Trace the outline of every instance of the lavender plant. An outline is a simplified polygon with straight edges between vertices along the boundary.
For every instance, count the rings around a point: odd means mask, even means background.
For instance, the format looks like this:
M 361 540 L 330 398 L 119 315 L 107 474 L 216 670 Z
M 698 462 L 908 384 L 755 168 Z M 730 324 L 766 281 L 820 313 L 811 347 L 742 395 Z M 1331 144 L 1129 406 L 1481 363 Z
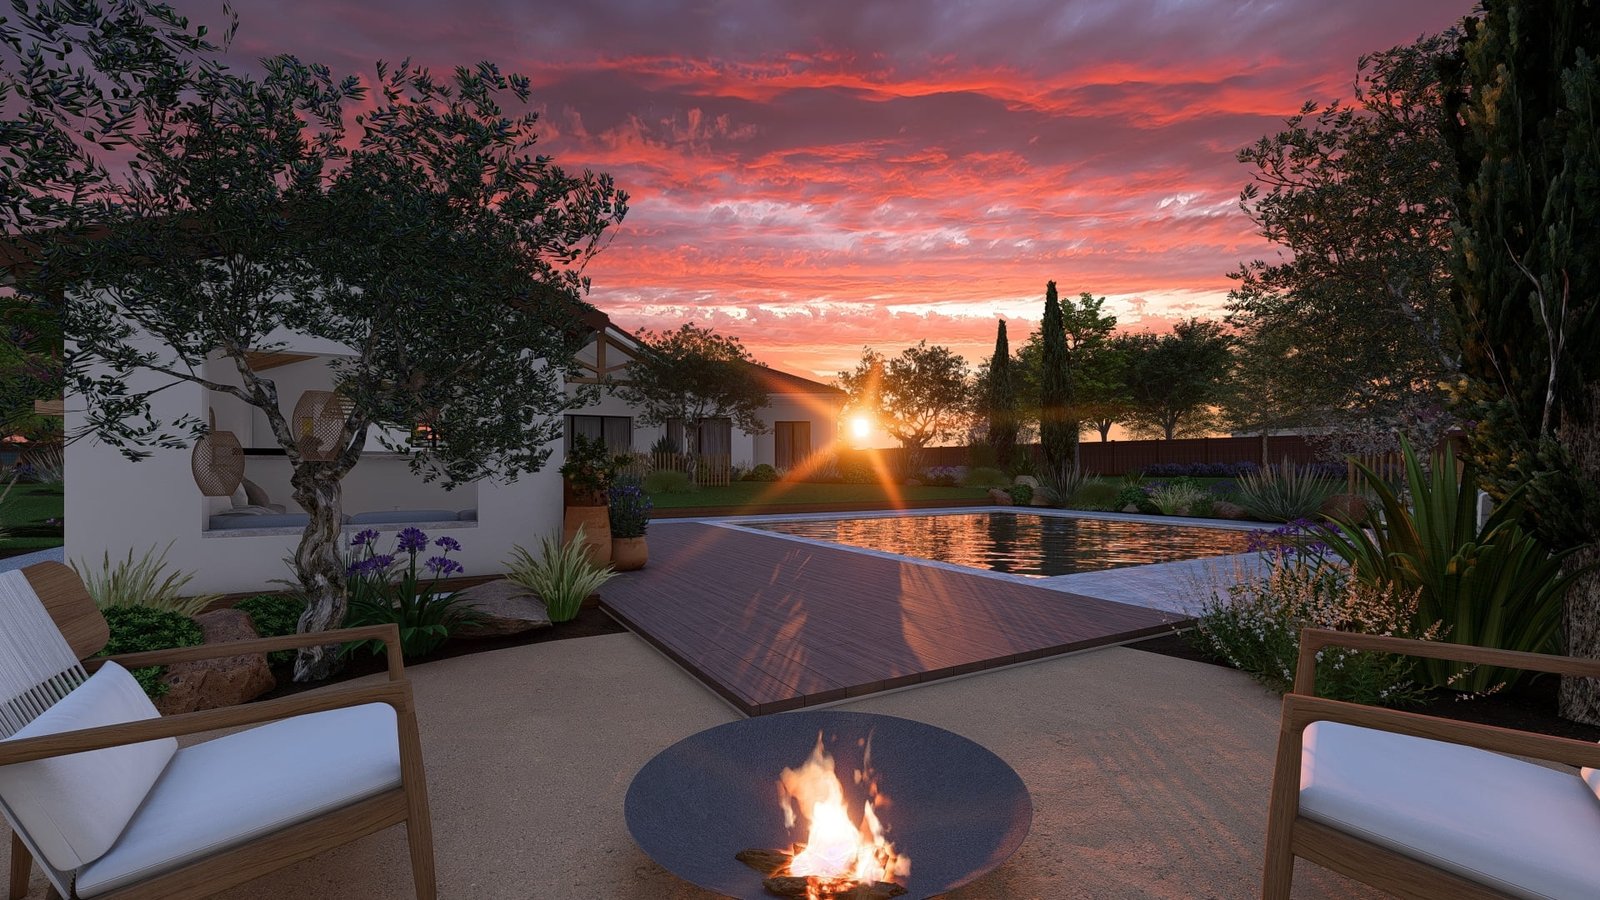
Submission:
M 637 478 L 624 477 L 609 489 L 609 511 L 610 527 L 613 538 L 645 538 L 654 503 Z

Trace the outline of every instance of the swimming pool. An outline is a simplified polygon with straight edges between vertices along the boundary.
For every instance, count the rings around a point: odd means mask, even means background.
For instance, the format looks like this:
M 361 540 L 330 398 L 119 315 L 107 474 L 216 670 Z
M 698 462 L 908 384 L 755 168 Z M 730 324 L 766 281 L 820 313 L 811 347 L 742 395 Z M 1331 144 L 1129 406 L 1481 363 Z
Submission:
M 1071 517 L 1012 512 L 981 512 L 860 518 L 795 520 L 744 525 L 750 528 L 1017 575 L 1045 577 L 1247 552 L 1248 530 L 1141 523 L 1136 521 Z

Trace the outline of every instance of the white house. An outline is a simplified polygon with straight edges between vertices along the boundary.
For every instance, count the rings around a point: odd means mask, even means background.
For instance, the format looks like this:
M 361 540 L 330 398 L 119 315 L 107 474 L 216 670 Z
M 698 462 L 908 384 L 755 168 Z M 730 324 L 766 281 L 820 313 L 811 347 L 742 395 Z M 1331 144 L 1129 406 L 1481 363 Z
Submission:
M 268 588 L 290 574 L 285 561 L 298 542 L 305 514 L 291 498 L 289 464 L 260 412 L 230 396 L 186 382 L 163 388 L 151 398 L 155 415 L 167 422 L 186 414 L 215 417 L 216 429 L 234 434 L 244 448 L 246 485 L 232 497 L 204 497 L 192 472 L 190 450 L 155 450 L 146 460 L 129 461 L 113 448 L 87 438 L 70 444 L 66 453 L 66 556 L 80 565 L 98 566 L 106 553 L 113 559 L 169 546 L 168 563 L 177 569 L 196 573 L 188 588 L 196 592 L 241 592 Z M 344 479 L 343 502 L 347 533 L 375 527 L 385 547 L 399 529 L 415 523 L 434 536 L 449 534 L 463 545 L 458 557 L 470 575 L 501 572 L 513 545 L 529 546 L 561 526 L 560 446 L 544 469 L 511 482 L 479 481 L 448 491 L 411 474 L 406 457 L 385 451 L 374 436 L 360 462 Z M 762 367 L 772 400 L 762 416 L 767 433 L 750 435 L 721 423 L 706 424 L 705 447 L 724 447 L 735 464 L 769 463 L 785 469 L 834 444 L 843 395 L 835 388 Z M 304 392 L 326 390 L 333 385 L 328 362 L 350 352 L 340 345 L 291 335 L 253 361 L 274 380 L 287 419 Z M 602 436 L 618 450 L 647 451 L 665 429 L 643 425 L 634 409 L 607 393 L 597 402 L 567 415 L 564 432 Z M 580 356 L 581 381 L 624 374 L 633 342 L 602 315 L 586 318 L 596 336 Z M 220 383 L 240 383 L 230 360 L 207 364 L 205 378 Z M 66 424 L 70 434 L 84 425 L 83 408 L 67 397 Z M 172 380 L 143 372 L 135 389 L 168 385 Z

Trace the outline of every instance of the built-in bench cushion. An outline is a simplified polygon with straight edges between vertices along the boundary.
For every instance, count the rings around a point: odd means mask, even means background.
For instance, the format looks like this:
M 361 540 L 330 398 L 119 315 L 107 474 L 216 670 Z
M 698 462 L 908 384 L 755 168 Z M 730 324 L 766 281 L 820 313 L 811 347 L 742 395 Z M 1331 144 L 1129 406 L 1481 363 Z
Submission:
M 79 896 L 92 897 L 154 876 L 401 785 L 395 712 L 386 704 L 371 704 L 290 718 L 179 750 L 113 849 L 78 873 L 76 885 Z
M 475 522 L 478 521 L 478 511 L 476 507 L 459 511 L 456 516 L 458 520 Z
M 276 514 L 233 514 L 225 513 L 211 516 L 209 520 L 209 530 L 226 530 L 304 527 L 309 523 L 309 517 L 304 513 Z
M 0 796 L 49 865 L 68 872 L 102 857 L 113 846 L 177 751 L 177 740 L 168 738 L 0 767 Z M 131 674 L 114 662 L 107 662 L 86 681 L 13 735 L 14 740 L 156 718 L 159 714 Z
M 357 513 L 350 517 L 350 524 L 404 524 L 428 522 L 451 521 L 458 520 L 456 511 L 437 509 L 419 509 L 417 510 L 394 510 Z
M 1573 774 L 1474 748 L 1330 722 L 1316 722 L 1307 728 L 1303 745 L 1300 813 L 1309 818 L 1515 896 L 1547 898 L 1600 897 L 1600 803 L 1585 781 Z

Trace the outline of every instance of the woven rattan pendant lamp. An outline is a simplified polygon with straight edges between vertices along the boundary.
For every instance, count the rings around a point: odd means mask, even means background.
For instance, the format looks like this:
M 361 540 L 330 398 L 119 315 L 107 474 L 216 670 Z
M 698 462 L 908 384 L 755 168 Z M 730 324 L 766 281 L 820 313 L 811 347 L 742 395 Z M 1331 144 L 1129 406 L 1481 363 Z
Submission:
M 191 455 L 191 467 L 194 480 L 204 496 L 213 497 L 229 496 L 237 490 L 244 476 L 245 460 L 241 444 L 233 432 L 216 430 L 215 414 L 213 409 L 210 413 L 210 428 L 194 444 Z
M 293 412 L 292 425 L 301 457 L 310 461 L 330 461 L 337 458 L 342 448 L 339 439 L 351 406 L 348 400 L 333 391 L 321 390 L 307 390 L 300 395 Z

